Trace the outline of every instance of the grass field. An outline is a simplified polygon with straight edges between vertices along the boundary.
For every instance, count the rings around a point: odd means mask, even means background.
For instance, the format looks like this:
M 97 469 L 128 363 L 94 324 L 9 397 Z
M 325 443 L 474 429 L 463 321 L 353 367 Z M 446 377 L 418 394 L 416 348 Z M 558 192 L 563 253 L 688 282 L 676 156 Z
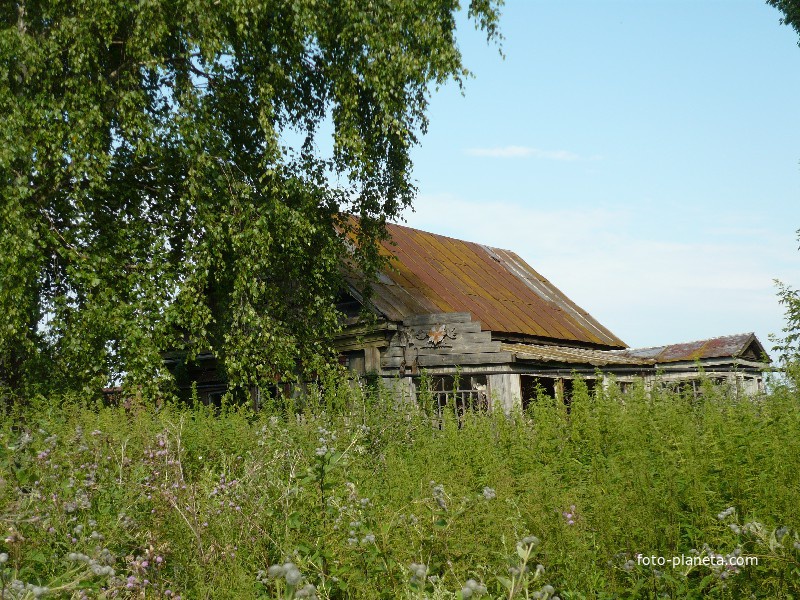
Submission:
M 5 412 L 0 430 L 0 584 L 3 598 L 437 598 L 800 598 L 800 398 L 791 387 L 777 386 L 766 398 L 738 400 L 731 391 L 706 384 L 701 400 L 638 388 L 623 396 L 614 386 L 590 395 L 578 385 L 570 409 L 541 397 L 526 415 L 467 415 L 460 421 L 446 416 L 440 428 L 418 407 L 396 407 L 385 394 L 352 392 L 346 385 L 309 398 L 303 407 L 267 408 L 256 414 L 239 407 L 219 412 L 164 402 L 146 402 L 124 409 L 61 399 L 36 399 Z

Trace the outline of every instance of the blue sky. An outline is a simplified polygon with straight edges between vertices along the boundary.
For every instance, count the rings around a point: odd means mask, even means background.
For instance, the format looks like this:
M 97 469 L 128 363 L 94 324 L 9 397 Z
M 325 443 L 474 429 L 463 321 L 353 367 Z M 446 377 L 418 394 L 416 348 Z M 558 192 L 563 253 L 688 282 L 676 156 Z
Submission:
M 434 93 L 430 108 L 430 128 L 413 155 L 419 192 L 414 211 L 406 214 L 408 226 L 513 250 L 631 346 L 651 346 L 755 330 L 767 346 L 769 333 L 780 333 L 784 317 L 775 295 L 774 278 L 800 287 L 800 258 L 796 232 L 800 227 L 800 54 L 795 31 L 779 24 L 780 12 L 756 0 L 695 1 L 593 0 L 528 1 L 507 0 L 501 23 L 504 58 L 464 21 L 459 42 L 467 65 L 474 73 L 462 96 L 454 83 Z

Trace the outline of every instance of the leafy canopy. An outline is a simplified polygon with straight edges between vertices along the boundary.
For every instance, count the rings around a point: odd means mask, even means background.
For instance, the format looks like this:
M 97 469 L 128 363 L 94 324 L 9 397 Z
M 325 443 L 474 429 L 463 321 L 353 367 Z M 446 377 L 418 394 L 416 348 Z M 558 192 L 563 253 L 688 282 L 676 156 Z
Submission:
M 800 0 L 766 0 L 767 4 L 777 9 L 783 13 L 783 16 L 780 23 L 791 26 L 800 34 Z
M 338 269 L 347 255 L 368 275 L 379 266 L 374 241 L 384 235 L 382 223 L 410 204 L 413 195 L 409 151 L 425 128 L 430 89 L 467 75 L 455 38 L 459 0 L 17 0 L 0 5 L 0 199 L 0 384 L 17 391 L 52 388 L 94 390 L 123 376 L 128 384 L 156 385 L 167 380 L 161 358 L 166 350 L 210 351 L 220 359 L 233 386 L 248 386 L 319 366 L 338 319 L 332 303 L 341 283 Z M 499 0 L 472 0 L 468 13 L 492 41 L 498 39 Z M 360 216 L 355 244 L 344 242 L 349 226 L 343 212 Z M 321 131 L 332 129 L 332 152 L 320 151 Z

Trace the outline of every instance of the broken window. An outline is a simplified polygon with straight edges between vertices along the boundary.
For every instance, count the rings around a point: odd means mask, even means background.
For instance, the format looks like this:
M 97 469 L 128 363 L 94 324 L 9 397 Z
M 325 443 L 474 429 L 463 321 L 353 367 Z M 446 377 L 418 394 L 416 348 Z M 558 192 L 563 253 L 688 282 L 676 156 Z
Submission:
M 463 415 L 465 411 L 470 410 L 487 412 L 490 406 L 489 401 L 487 379 L 486 375 L 465 376 L 457 378 L 448 375 L 444 376 L 434 376 L 428 380 L 428 390 L 418 392 L 418 401 L 421 394 L 429 395 L 433 409 L 440 418 L 446 407 L 459 415 Z
M 702 389 L 697 379 L 682 379 L 676 380 L 659 381 L 654 387 L 655 390 L 672 393 L 686 398 L 697 399 L 703 395 Z M 724 379 L 720 380 L 724 382 Z

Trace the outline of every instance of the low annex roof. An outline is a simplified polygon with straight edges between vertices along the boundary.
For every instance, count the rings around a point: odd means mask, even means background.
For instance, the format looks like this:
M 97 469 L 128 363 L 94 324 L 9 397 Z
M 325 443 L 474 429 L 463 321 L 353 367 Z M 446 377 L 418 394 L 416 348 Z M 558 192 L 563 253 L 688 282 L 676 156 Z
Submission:
M 371 302 L 375 309 L 389 320 L 400 321 L 413 315 L 449 312 L 470 312 L 473 320 L 481 322 L 483 330 L 561 341 L 603 349 L 624 349 L 626 345 L 513 252 L 431 233 L 395 224 L 386 224 L 391 238 L 382 244 L 381 251 L 391 257 L 391 267 L 373 284 Z M 351 287 L 358 289 L 356 281 L 351 280 Z
M 683 343 L 655 347 L 623 350 L 614 353 L 620 356 L 646 360 L 656 363 L 680 362 L 714 358 L 730 357 L 759 362 L 771 362 L 765 350 L 753 332 L 745 333 Z
M 706 359 L 736 359 L 758 363 L 771 363 L 770 359 L 754 333 L 745 333 L 665 346 L 619 350 L 603 350 L 534 344 L 502 344 L 503 350 L 514 354 L 518 360 L 577 365 L 587 365 L 595 367 L 616 366 L 655 366 L 666 363 L 689 362 Z

